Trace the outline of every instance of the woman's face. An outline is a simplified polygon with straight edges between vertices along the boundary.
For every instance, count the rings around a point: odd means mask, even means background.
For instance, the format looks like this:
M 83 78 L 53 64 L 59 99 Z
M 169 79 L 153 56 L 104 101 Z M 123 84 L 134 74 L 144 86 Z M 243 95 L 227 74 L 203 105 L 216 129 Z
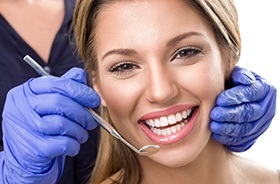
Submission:
M 179 166 L 189 163 L 196 158 L 206 145 L 210 137 L 209 123 L 210 121 L 209 114 L 214 105 L 218 93 L 222 91 L 224 86 L 224 72 L 222 66 L 221 54 L 211 28 L 191 7 L 181 0 L 165 0 L 159 1 L 146 0 L 142 1 L 119 1 L 103 7 L 97 19 L 95 44 L 99 68 L 95 87 L 103 99 L 103 105 L 107 106 L 114 125 L 124 138 L 139 148 L 152 142 L 162 147 L 159 152 L 148 157 L 164 165 Z

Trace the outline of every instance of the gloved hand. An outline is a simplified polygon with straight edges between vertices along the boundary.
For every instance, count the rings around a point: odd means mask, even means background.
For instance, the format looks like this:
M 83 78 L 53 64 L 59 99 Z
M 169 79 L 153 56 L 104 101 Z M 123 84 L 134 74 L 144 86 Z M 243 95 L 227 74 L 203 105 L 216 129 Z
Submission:
M 233 81 L 236 86 L 230 89 L 223 91 L 218 97 L 216 101 L 216 107 L 211 112 L 210 116 L 212 120 L 210 124 L 210 128 L 212 132 L 212 137 L 219 142 L 227 146 L 228 149 L 235 152 L 240 152 L 245 151 L 251 147 L 259 136 L 268 128 L 275 114 L 276 104 L 276 89 L 262 78 L 256 74 L 240 67 L 236 67 L 232 74 Z
M 56 77 L 43 77 L 31 79 L 25 83 L 9 91 L 4 108 L 3 115 L 3 132 L 4 152 L 1 154 L 3 162 L 0 169 L 3 177 L 1 183 L 44 183 L 48 184 L 57 182 L 62 174 L 66 155 L 70 156 L 74 156 L 79 153 L 80 145 L 86 141 L 88 137 L 87 131 L 95 128 L 97 124 L 91 117 L 91 115 L 85 110 L 84 106 L 94 108 L 100 105 L 100 98 L 93 89 L 85 85 L 86 81 L 86 77 L 85 72 L 81 69 L 73 68 L 60 78 Z

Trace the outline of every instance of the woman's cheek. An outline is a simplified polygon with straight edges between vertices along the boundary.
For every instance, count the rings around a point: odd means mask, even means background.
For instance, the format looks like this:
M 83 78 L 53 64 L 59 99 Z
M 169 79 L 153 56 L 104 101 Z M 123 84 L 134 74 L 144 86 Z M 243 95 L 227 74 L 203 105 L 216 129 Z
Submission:
M 133 108 L 134 103 L 135 105 L 136 94 L 137 94 L 136 90 L 136 86 L 131 84 L 130 82 L 127 82 L 124 80 L 118 82 L 114 81 L 103 81 L 102 90 L 102 97 L 112 117 L 124 117 L 128 116 L 128 115 Z

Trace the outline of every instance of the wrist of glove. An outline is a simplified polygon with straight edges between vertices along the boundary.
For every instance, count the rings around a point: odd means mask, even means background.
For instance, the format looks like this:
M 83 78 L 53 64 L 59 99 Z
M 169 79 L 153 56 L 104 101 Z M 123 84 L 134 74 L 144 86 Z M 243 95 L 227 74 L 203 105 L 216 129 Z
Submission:
M 5 152 L 3 152 L 4 156 L 0 155 L 0 157 L 3 157 L 4 162 L 0 162 L 1 163 L 5 165 L 5 172 L 3 172 L 2 179 L 2 183 L 19 183 L 23 184 L 32 183 L 38 183 L 45 184 L 56 183 L 61 175 L 63 170 L 61 167 L 64 165 L 65 156 L 58 157 L 52 160 L 50 163 L 48 168 L 42 168 L 43 173 L 35 173 L 29 172 L 27 168 L 23 168 L 18 164 L 13 164 L 17 161 L 10 161 L 11 156 L 10 158 L 9 154 L 5 155 Z M 9 159 L 6 159 L 8 155 Z
M 63 170 L 64 165 L 65 155 L 74 156 L 79 152 L 80 144 L 84 143 L 88 137 L 87 130 L 93 130 L 97 125 L 84 106 L 95 108 L 100 105 L 100 99 L 96 92 L 91 88 L 85 85 L 86 78 L 84 70 L 74 68 L 61 77 L 43 77 L 32 79 L 21 85 L 13 89 L 8 93 L 3 113 L 3 132 L 5 171 L 5 175 L 12 181 L 22 181 L 18 183 L 27 183 L 31 180 L 35 181 L 40 180 L 47 176 L 54 179 L 48 181 L 58 180 Z M 19 175 L 16 179 L 13 174 Z
M 245 69 L 238 67 L 236 67 L 232 74 L 232 78 L 235 86 L 222 92 L 218 97 L 216 102 L 217 106 L 212 110 L 210 116 L 212 120 L 210 127 L 212 132 L 212 137 L 219 142 L 226 145 L 229 150 L 237 152 L 245 151 L 252 146 L 260 135 L 262 135 L 269 126 L 275 114 L 276 104 L 276 88 L 258 75 Z

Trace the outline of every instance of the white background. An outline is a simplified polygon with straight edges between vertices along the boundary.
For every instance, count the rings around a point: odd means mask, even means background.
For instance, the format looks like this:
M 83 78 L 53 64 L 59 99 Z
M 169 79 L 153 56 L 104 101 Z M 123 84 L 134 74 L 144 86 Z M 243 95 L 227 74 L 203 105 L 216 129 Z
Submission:
M 242 44 L 241 58 L 238 65 L 244 67 L 257 73 L 270 82 L 280 91 L 280 36 L 280 0 L 235 0 L 236 5 L 239 15 L 239 23 L 241 32 Z M 280 169 L 280 114 L 279 110 L 280 106 L 280 98 L 278 94 L 276 109 L 276 114 L 269 128 L 257 141 L 249 150 L 241 154 L 241 155 L 268 167 L 273 168 Z

